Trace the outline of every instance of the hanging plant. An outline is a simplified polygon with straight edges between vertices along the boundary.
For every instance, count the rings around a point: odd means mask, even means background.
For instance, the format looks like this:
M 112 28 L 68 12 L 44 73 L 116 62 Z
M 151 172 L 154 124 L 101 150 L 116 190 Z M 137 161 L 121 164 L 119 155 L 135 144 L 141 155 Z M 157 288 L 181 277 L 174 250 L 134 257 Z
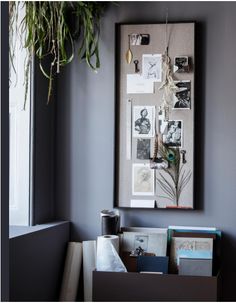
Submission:
M 25 10 L 25 16 L 20 24 L 20 29 L 16 28 L 18 17 L 18 11 L 20 2 L 9 2 L 9 8 L 10 60 L 14 71 L 14 63 L 15 41 L 12 39 L 14 31 L 18 31 L 21 35 L 25 33 L 25 38 L 22 42 L 23 46 L 28 50 L 28 56 L 25 65 L 25 97 L 29 91 L 27 86 L 31 61 L 34 55 L 38 60 L 40 68 L 43 74 L 49 80 L 48 91 L 48 96 L 47 103 L 51 99 L 53 84 L 56 75 L 60 73 L 62 67 L 72 62 L 77 46 L 78 50 L 78 55 L 80 60 L 85 60 L 89 67 L 96 71 L 100 67 L 99 52 L 99 44 L 100 20 L 107 4 L 103 2 L 87 2 L 83 1 L 75 2 L 70 1 L 68 2 L 64 1 L 52 2 L 47 1 L 37 2 L 22 2 Z M 48 60 L 50 64 L 48 68 Z

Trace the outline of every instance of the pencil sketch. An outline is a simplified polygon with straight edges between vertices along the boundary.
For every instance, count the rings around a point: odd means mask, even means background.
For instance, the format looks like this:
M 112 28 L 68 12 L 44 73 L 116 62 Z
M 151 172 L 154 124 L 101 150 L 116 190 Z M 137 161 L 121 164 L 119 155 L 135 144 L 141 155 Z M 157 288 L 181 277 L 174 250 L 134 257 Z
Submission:
M 155 55 L 148 54 L 144 54 L 142 57 L 142 73 L 144 78 L 154 82 L 161 82 L 162 80 L 162 55 L 160 54 L 153 54 Z
M 138 163 L 134 163 L 133 166 L 132 186 L 132 194 L 135 195 L 154 195 L 154 170 L 150 169 L 150 168 L 149 164 Z

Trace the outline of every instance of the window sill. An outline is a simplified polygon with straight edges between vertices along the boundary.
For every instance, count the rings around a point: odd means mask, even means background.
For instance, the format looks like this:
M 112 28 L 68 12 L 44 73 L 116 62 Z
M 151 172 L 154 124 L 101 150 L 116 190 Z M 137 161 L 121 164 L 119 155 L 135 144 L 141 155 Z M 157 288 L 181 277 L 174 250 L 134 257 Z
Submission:
M 68 221 L 56 221 L 54 222 L 47 223 L 45 224 L 41 224 L 33 226 L 9 226 L 9 239 L 10 239 L 26 235 L 32 233 L 33 233 L 50 228 L 65 224 L 68 224 Z

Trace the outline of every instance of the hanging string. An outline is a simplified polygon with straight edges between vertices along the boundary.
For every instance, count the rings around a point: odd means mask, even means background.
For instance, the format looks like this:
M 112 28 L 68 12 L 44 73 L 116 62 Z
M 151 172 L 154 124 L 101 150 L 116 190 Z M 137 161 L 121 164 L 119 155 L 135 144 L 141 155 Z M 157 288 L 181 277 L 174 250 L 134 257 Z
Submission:
M 168 36 L 168 7 L 166 8 L 165 37 L 165 47 L 163 65 L 164 79 L 160 87 L 159 86 L 159 90 L 163 89 L 162 102 L 160 109 L 164 111 L 164 121 L 168 121 L 169 119 L 169 105 L 168 100 L 169 94 L 169 90 L 171 90 L 172 86 L 171 80 L 169 76 L 170 72 L 170 59 L 168 55 L 168 45 L 169 41 Z M 151 162 L 151 168 L 156 159 L 158 154 L 159 144 L 159 137 L 162 138 L 162 134 L 158 131 L 157 130 L 157 126 L 155 123 L 155 134 L 156 132 L 154 144 L 153 155 Z
M 165 51 L 168 56 L 168 43 L 167 39 L 168 33 L 168 6 L 166 9 L 166 16 L 165 31 Z
M 165 50 L 163 64 L 163 70 L 164 78 L 159 89 L 159 90 L 163 89 L 164 90 L 162 100 L 162 105 L 165 110 L 167 114 L 167 121 L 168 119 L 169 104 L 171 96 L 171 95 L 178 90 L 177 86 L 175 85 L 174 80 L 172 74 L 171 65 L 171 61 L 168 52 L 169 46 L 169 42 L 168 23 L 168 18 L 169 14 L 168 12 L 168 8 L 166 8 L 166 13 L 165 32 Z

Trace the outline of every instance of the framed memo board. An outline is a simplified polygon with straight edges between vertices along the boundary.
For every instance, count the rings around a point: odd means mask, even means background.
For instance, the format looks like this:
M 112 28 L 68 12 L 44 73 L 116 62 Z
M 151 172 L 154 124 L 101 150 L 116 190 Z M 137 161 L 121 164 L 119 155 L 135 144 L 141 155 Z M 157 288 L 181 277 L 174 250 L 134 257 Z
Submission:
M 186 23 L 150 24 L 116 24 L 116 134 L 115 177 L 115 207 L 182 209 L 194 209 L 194 116 L 195 108 L 194 87 L 195 75 L 194 71 L 195 57 L 195 22 Z

